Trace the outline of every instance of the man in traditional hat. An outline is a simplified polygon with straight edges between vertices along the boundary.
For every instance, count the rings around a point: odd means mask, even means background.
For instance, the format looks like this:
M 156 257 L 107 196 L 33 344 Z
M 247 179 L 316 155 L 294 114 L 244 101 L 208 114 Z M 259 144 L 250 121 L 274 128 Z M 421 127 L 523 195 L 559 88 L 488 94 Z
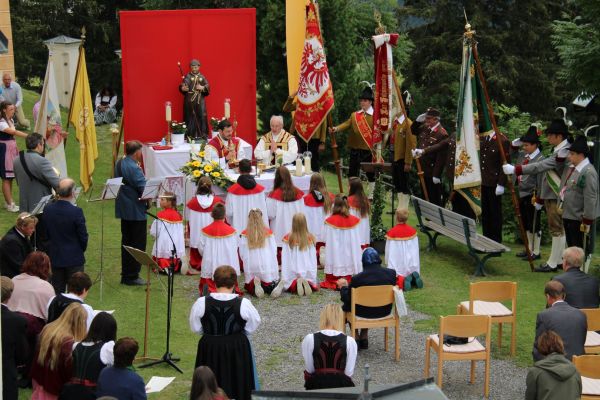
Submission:
M 519 207 L 526 232 L 530 252 L 531 252 L 533 259 L 540 259 L 540 244 L 541 240 L 540 217 L 539 212 L 543 206 L 541 202 L 537 202 L 537 198 L 541 190 L 543 173 L 533 175 L 519 175 L 516 180 L 519 194 Z M 542 161 L 544 157 L 540 150 L 541 144 L 539 139 L 537 127 L 535 125 L 531 125 L 526 134 L 512 142 L 513 147 L 521 146 L 522 150 L 519 155 L 519 164 L 527 165 Z M 524 251 L 516 254 L 516 256 L 528 260 L 527 253 Z
M 392 172 L 394 185 L 400 202 L 403 194 L 407 195 L 410 193 L 408 179 L 412 165 L 413 157 L 412 152 L 416 146 L 416 137 L 411 131 L 412 121 L 402 113 L 396 117 L 392 125 L 393 129 L 393 168 Z M 405 104 L 407 104 L 407 91 L 402 95 Z
M 351 128 L 351 132 L 347 140 L 347 144 L 350 151 L 349 168 L 349 177 L 358 177 L 360 174 L 360 162 L 373 162 L 373 153 L 370 145 L 373 132 L 373 104 L 374 98 L 372 88 L 367 85 L 359 96 L 360 106 L 360 110 L 353 112 L 348 120 L 337 126 L 330 128 L 331 132 L 340 132 Z M 368 183 L 368 194 L 370 198 L 373 193 L 375 182 L 375 177 L 374 173 L 367 173 Z
M 600 214 L 600 205 L 598 193 L 598 173 L 587 157 L 589 150 L 586 136 L 581 135 L 576 137 L 569 149 L 568 159 L 571 163 L 569 167 L 564 169 L 561 180 L 561 189 L 559 193 L 559 200 L 562 204 L 562 215 L 566 238 L 567 247 L 575 246 L 584 248 L 589 253 L 588 235 L 591 225 Z
M 420 115 L 416 120 L 418 124 L 413 124 L 418 127 L 412 130 L 417 136 L 417 147 L 414 151 L 414 156 L 420 159 L 424 179 L 429 201 L 435 205 L 442 206 L 443 189 L 441 179 L 446 161 L 447 155 L 447 147 L 449 136 L 447 132 L 440 123 L 440 113 L 437 109 L 429 107 L 425 114 Z
M 503 166 L 504 173 L 508 175 L 515 174 L 516 176 L 542 174 L 542 187 L 537 199 L 538 204 L 542 202 L 546 211 L 549 231 L 552 237 L 552 250 L 547 262 L 535 269 L 536 272 L 552 272 L 557 270 L 558 266 L 562 264 L 562 254 L 565 247 L 565 235 L 561 216 L 558 212 L 557 204 L 558 194 L 560 187 L 560 177 L 564 168 L 570 144 L 567 139 L 569 135 L 566 123 L 561 119 L 555 119 L 545 131 L 549 144 L 554 146 L 550 156 L 539 162 L 526 165 L 522 164 L 514 166 L 508 163 Z
M 180 92 L 185 95 L 184 102 L 184 117 L 187 128 L 187 135 L 196 138 L 207 138 L 208 134 L 208 127 L 207 114 L 205 102 L 205 97 L 209 95 L 210 89 L 209 83 L 203 75 L 199 72 L 200 63 L 197 59 L 190 60 L 190 71 L 183 79 L 179 87 Z

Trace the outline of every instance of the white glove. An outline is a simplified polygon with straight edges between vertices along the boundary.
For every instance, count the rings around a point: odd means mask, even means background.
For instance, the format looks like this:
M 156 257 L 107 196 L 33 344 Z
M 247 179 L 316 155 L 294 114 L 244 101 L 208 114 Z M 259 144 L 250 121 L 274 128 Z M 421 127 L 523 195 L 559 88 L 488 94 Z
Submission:
M 497 184 L 495 191 L 496 196 L 500 196 L 504 194 L 505 190 L 504 186 L 498 185 Z
M 516 139 L 512 141 L 512 146 L 515 147 L 520 147 L 523 143 L 520 138 Z
M 436 177 L 432 177 L 432 180 L 434 184 L 440 184 L 441 182 L 441 180 L 440 179 Z
M 416 118 L 416 121 L 421 123 L 425 121 L 426 115 L 426 113 L 424 113 L 420 115 Z
M 543 208 L 543 204 L 537 203 L 537 202 L 534 204 L 535 210 L 539 211 Z
M 503 171 L 506 175 L 510 175 L 514 174 L 515 170 L 515 168 L 513 165 L 509 164 L 504 164 L 502 167 Z
M 424 152 L 424 150 L 422 149 L 413 149 L 411 151 L 413 158 L 420 158 Z
M 283 154 L 283 150 L 281 149 L 277 149 L 275 152 L 276 155 L 279 155 Z

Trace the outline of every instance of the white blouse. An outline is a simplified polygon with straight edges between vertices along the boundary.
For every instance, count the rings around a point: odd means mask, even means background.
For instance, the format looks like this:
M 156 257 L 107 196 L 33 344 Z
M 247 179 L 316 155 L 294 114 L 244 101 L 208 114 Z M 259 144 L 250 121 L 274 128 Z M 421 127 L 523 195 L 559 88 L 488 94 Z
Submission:
M 261 320 L 259 313 L 249 299 L 242 298 L 240 309 L 240 315 L 246 322 L 244 330 L 247 336 L 254 332 L 260 324 Z M 201 320 L 205 312 L 205 296 L 198 298 L 192 307 L 189 318 L 189 322 L 191 331 L 200 335 L 203 331 Z M 238 295 L 234 293 L 211 293 L 210 296 L 219 301 L 227 301 L 238 297 Z
M 102 345 L 100 352 L 100 359 L 102 363 L 108 366 L 112 366 L 114 363 L 114 355 L 113 351 L 115 343 L 114 341 L 108 341 Z M 73 344 L 72 351 L 74 351 L 77 345 L 80 343 L 84 346 L 88 347 L 93 345 L 93 342 L 74 342 Z
M 315 372 L 313 356 L 314 344 L 314 334 L 307 334 L 304 339 L 301 346 L 302 350 L 302 354 L 305 362 L 305 370 L 309 373 L 313 373 Z M 346 351 L 347 355 L 344 373 L 350 378 L 353 374 L 357 357 L 357 344 L 354 338 L 350 336 L 346 336 Z M 336 336 L 343 332 L 335 330 L 330 330 L 329 329 L 318 331 L 327 336 Z

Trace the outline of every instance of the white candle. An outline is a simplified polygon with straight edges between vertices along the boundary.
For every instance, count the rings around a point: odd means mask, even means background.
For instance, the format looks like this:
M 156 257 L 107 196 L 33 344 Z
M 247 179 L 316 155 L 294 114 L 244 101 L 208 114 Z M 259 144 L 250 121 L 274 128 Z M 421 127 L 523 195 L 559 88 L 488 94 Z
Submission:
M 228 99 L 226 99 L 224 105 L 224 114 L 225 118 L 229 119 L 230 117 L 230 100 Z
M 304 166 L 305 172 L 307 175 L 312 173 L 311 164 L 311 158 L 309 157 L 305 157 L 304 160 Z
M 166 121 L 168 121 L 168 122 L 172 121 L 171 110 L 171 105 L 172 104 L 168 103 L 166 105 L 165 115 L 166 113 Z
M 295 168 L 296 166 L 295 175 L 295 176 L 299 177 L 303 175 L 302 172 L 302 162 L 301 158 L 297 158 L 296 161 Z

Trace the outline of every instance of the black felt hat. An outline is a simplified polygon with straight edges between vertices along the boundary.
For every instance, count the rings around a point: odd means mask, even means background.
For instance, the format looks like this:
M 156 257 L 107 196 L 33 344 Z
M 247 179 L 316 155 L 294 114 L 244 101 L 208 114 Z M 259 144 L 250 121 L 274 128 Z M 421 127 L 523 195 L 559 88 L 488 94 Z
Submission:
M 570 151 L 586 155 L 589 153 L 589 148 L 587 143 L 587 139 L 585 136 L 581 135 L 577 135 L 574 140 L 569 149 Z
M 440 111 L 432 107 L 429 107 L 426 112 L 426 116 L 439 118 L 441 114 Z
M 373 91 L 370 86 L 368 86 L 364 88 L 359 96 L 360 101 L 361 100 L 365 99 L 366 100 L 374 101 L 374 98 Z
M 550 126 L 545 130 L 545 134 L 559 134 L 563 136 L 563 137 L 567 137 L 569 135 L 567 126 L 563 119 L 554 119 L 553 121 L 552 119 Z
M 521 142 L 529 143 L 534 144 L 538 144 L 541 142 L 540 141 L 537 128 L 535 125 L 531 125 L 525 135 L 524 135 L 520 138 Z

